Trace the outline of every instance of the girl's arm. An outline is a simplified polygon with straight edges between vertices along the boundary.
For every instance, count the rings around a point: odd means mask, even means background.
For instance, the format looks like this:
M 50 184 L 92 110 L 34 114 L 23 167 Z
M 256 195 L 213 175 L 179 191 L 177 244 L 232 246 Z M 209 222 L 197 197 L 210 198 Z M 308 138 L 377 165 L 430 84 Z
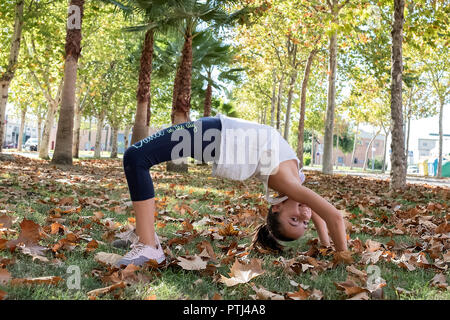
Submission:
M 280 163 L 278 170 L 269 177 L 268 184 L 270 188 L 286 195 L 291 199 L 300 203 L 304 203 L 317 213 L 317 215 L 325 221 L 337 251 L 347 251 L 347 238 L 343 216 L 337 209 L 322 197 L 308 188 L 302 185 L 298 173 L 297 162 L 289 160 Z
M 319 239 L 322 245 L 328 247 L 330 246 L 330 242 L 328 232 L 327 226 L 324 220 L 317 215 L 318 214 L 313 211 L 311 211 L 311 219 L 313 222 L 317 231 Z

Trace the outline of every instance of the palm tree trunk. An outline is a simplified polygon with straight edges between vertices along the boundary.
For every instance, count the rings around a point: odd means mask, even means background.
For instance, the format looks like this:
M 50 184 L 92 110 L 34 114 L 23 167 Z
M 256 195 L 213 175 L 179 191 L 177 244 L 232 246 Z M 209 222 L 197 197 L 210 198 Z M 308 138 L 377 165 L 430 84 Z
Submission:
M 192 64 L 192 44 L 193 36 L 189 33 L 185 33 L 185 40 L 182 51 L 181 60 L 175 78 L 171 118 L 172 124 L 177 124 L 190 121 L 190 114 L 191 86 Z M 178 164 L 168 161 L 166 168 L 167 171 L 186 172 L 189 170 L 186 162 Z
M 322 169 L 323 173 L 328 174 L 332 174 L 333 170 L 332 159 L 333 161 L 333 131 L 334 123 L 336 91 L 335 81 L 336 79 L 337 50 L 337 32 L 335 32 L 330 36 L 329 53 L 329 65 L 328 88 L 328 97 L 327 110 L 325 124 L 324 142 L 323 159 L 323 164 Z
M 54 154 L 51 162 L 54 164 L 59 164 L 72 165 L 73 149 L 73 122 L 74 114 L 75 94 L 77 75 L 78 61 L 81 51 L 81 38 L 82 40 L 81 28 L 84 9 L 84 0 L 71 0 L 67 22 L 67 29 L 65 51 L 65 63 L 64 84 L 62 92 L 61 106 L 56 138 Z
M 193 36 L 190 34 L 185 34 L 185 40 L 181 54 L 181 61 L 178 68 L 174 88 L 174 98 L 172 104 L 172 111 L 171 116 L 172 124 L 177 124 L 190 121 L 190 114 L 191 86 L 192 64 L 192 44 Z
M 4 141 L 5 127 L 5 122 L 6 108 L 8 97 L 9 90 L 9 86 L 14 76 L 17 65 L 18 58 L 20 49 L 20 45 L 23 23 L 23 18 L 24 0 L 17 0 L 15 10 L 14 30 L 13 32 L 10 50 L 9 57 L 8 65 L 4 73 L 0 75 L 0 152 L 2 152 L 3 145 Z
M 133 144 L 147 137 L 149 132 L 149 127 L 147 123 L 148 119 L 149 105 L 151 93 L 151 84 L 152 62 L 154 46 L 154 30 L 150 29 L 145 33 L 144 43 L 141 55 L 137 95 L 137 106 L 132 135 L 131 144 Z
M 404 189 L 406 185 L 406 163 L 403 127 L 402 100 L 402 73 L 403 69 L 402 54 L 403 29 L 404 17 L 404 12 L 405 0 L 394 0 L 394 19 L 392 31 L 392 52 L 391 87 L 391 115 L 392 121 L 391 164 L 392 164 L 390 185 L 391 189 Z
M 301 91 L 300 112 L 300 116 L 298 128 L 298 140 L 297 155 L 300 161 L 300 166 L 304 167 L 303 166 L 303 160 L 304 130 L 304 126 L 306 106 L 306 98 L 307 88 L 309 80 L 312 62 L 318 50 L 314 49 L 309 54 L 305 68 Z
M 212 86 L 210 81 L 208 81 L 208 83 L 207 88 L 205 93 L 204 110 L 204 117 L 209 117 L 211 114 L 212 95 Z M 208 77 L 210 77 L 211 76 L 209 72 Z

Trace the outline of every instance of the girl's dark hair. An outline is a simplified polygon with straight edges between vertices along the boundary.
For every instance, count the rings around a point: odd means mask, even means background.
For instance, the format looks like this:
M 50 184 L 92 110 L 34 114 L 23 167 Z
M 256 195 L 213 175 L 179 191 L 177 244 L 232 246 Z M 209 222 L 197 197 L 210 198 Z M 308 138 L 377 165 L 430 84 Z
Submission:
M 271 205 L 266 218 L 266 223 L 260 226 L 256 232 L 252 242 L 252 246 L 258 251 L 262 252 L 267 251 L 275 253 L 281 253 L 284 248 L 277 240 L 284 241 L 290 241 L 297 240 L 287 237 L 280 232 L 281 224 L 279 220 L 279 212 L 273 212 Z

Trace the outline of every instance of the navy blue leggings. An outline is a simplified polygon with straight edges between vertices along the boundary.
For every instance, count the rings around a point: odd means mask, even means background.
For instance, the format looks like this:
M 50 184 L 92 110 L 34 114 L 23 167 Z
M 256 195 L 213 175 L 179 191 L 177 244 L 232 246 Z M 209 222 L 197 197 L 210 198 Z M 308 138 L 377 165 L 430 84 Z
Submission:
M 202 162 L 210 162 L 218 159 L 220 151 L 220 132 L 222 128 L 220 119 L 217 117 L 204 117 L 197 120 L 175 125 L 171 127 L 161 130 L 142 140 L 137 142 L 129 147 L 125 152 L 123 158 L 123 165 L 132 201 L 140 201 L 149 199 L 154 197 L 154 189 L 152 180 L 149 171 L 151 166 L 164 162 L 191 157 Z

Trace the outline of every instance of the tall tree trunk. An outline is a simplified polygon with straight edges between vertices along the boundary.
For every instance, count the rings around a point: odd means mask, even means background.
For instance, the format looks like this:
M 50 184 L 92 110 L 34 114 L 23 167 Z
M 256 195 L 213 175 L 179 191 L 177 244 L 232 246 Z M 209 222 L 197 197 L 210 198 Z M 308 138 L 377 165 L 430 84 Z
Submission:
M 111 143 L 112 145 L 110 158 L 117 158 L 117 144 L 118 128 L 119 127 L 116 126 L 112 127 L 111 139 Z
M 40 147 L 42 139 L 41 135 L 42 125 L 42 117 L 40 116 L 38 116 L 37 129 L 38 133 L 37 131 L 37 136 L 38 142 L 37 149 L 39 152 L 40 148 Z
M 335 110 L 336 88 L 335 84 L 336 76 L 337 54 L 337 32 L 335 32 L 330 36 L 329 49 L 329 65 L 328 88 L 328 95 L 327 110 L 325 124 L 324 142 L 323 159 L 323 164 L 322 169 L 323 173 L 328 174 L 333 174 L 333 133 Z
M 205 94 L 204 109 L 204 117 L 209 117 L 211 114 L 212 94 L 212 88 L 211 81 L 208 80 L 208 83 Z M 208 73 L 208 77 L 210 78 L 211 77 L 211 73 Z
M 124 151 L 128 148 L 129 142 L 129 134 L 130 128 L 127 124 L 125 127 L 124 134 Z
M 10 50 L 8 64 L 4 73 L 0 75 L 0 152 L 2 152 L 3 145 L 4 141 L 5 127 L 6 107 L 7 103 L 9 90 L 9 86 L 14 76 L 15 71 L 17 67 L 17 63 L 20 49 L 20 45 L 23 23 L 23 18 L 24 0 L 16 0 L 15 14 L 14 29 L 11 41 L 11 45 Z
M 172 124 L 177 124 L 190 121 L 190 111 L 191 89 L 192 61 L 192 44 L 193 36 L 189 32 L 184 35 L 185 40 L 182 51 L 181 60 L 175 78 L 171 118 Z M 168 171 L 185 172 L 189 170 L 186 162 L 178 164 L 168 161 L 166 168 Z
M 406 142 L 406 149 L 405 153 L 406 159 L 406 164 L 405 169 L 407 169 L 408 162 L 409 158 L 409 147 L 410 131 L 410 127 L 411 117 L 408 113 L 407 121 L 407 125 Z
M 315 137 L 314 132 L 312 129 L 312 133 L 311 142 L 312 140 L 311 149 L 311 166 L 315 165 L 314 164 L 315 152 L 314 144 L 315 146 Z
M 352 170 L 353 169 L 354 159 L 355 152 L 356 148 L 357 140 L 359 129 L 359 123 L 357 123 L 357 126 L 354 138 L 353 148 L 352 153 L 351 159 L 350 170 Z
M 276 128 L 279 132 L 281 129 L 281 111 L 282 97 L 284 81 L 284 73 L 282 73 L 278 88 L 277 107 L 276 127 Z
M 271 115 L 270 124 L 271 127 L 274 127 L 275 121 L 275 106 L 277 101 L 276 90 L 277 79 L 276 74 L 276 70 L 274 69 L 272 73 L 273 78 L 272 89 L 271 107 L 270 111 Z
M 385 136 L 384 141 L 384 145 L 383 160 L 383 164 L 382 173 L 385 173 L 386 169 L 386 165 L 387 149 L 387 142 L 389 133 L 389 129 L 387 128 L 385 129 L 384 130 Z
M 373 142 L 378 135 L 380 131 L 380 128 L 374 135 L 371 139 L 366 149 L 364 162 L 363 169 L 365 171 L 366 171 L 367 165 L 368 155 L 369 151 L 371 148 Z
M 95 145 L 94 154 L 94 158 L 100 158 L 101 156 L 101 139 L 103 127 L 103 125 L 105 117 L 105 110 L 102 110 L 100 114 L 97 122 L 96 135 Z
M 304 126 L 306 106 L 306 100 L 307 88 L 309 80 L 312 62 L 318 50 L 313 49 L 309 54 L 305 68 L 304 75 L 302 83 L 301 91 L 300 112 L 300 116 L 298 128 L 298 140 L 297 155 L 300 161 L 300 166 L 304 167 L 303 166 L 303 161 L 304 139 Z M 313 161 L 313 159 L 310 160 Z
M 390 185 L 391 189 L 404 189 L 406 185 L 406 165 L 405 148 L 403 128 L 402 97 L 402 73 L 403 69 L 402 54 L 403 29 L 404 17 L 404 12 L 405 0 L 394 0 L 394 19 L 392 31 L 392 50 L 391 83 L 391 116 L 392 120 L 391 165 L 392 163 Z
M 192 64 L 192 44 L 193 36 L 190 34 L 185 34 L 185 40 L 182 51 L 181 60 L 177 72 L 174 88 L 175 92 L 172 104 L 172 108 L 171 119 L 173 125 L 190 121 L 190 114 L 191 86 Z
M 74 107 L 75 102 L 78 61 L 81 51 L 81 44 L 82 36 L 81 31 L 84 8 L 84 0 L 71 0 L 70 3 L 67 21 L 67 28 L 65 50 L 65 59 L 64 82 L 62 93 L 60 114 L 58 124 L 57 131 L 54 154 L 51 163 L 55 164 L 72 165 L 73 149 L 73 129 Z
M 285 118 L 285 122 L 284 139 L 288 141 L 289 139 L 289 134 L 290 118 L 292 103 L 295 85 L 297 78 L 297 74 L 299 73 L 295 69 L 291 75 L 291 77 L 289 85 L 288 98 L 286 112 Z
M 22 143 L 24 130 L 26 119 L 26 107 L 21 109 L 21 122 L 19 131 L 18 144 L 17 150 L 20 151 L 22 151 Z
M 108 146 L 109 148 L 108 144 L 108 140 L 110 132 L 110 127 L 108 124 L 106 127 L 105 141 L 104 144 L 105 146 L 104 151 L 108 151 L 109 150 Z
M 339 136 L 340 135 L 336 134 L 336 157 L 335 161 L 336 171 L 338 168 L 338 158 L 339 142 Z
M 439 122 L 439 153 L 438 166 L 437 177 L 441 178 L 442 176 L 442 172 L 443 158 L 442 160 L 443 154 L 443 120 L 444 104 L 444 100 L 442 96 L 439 100 L 440 100 Z
M 53 127 L 54 120 L 57 110 L 58 106 L 58 102 L 57 100 L 53 100 L 49 103 L 48 108 L 48 110 L 46 119 L 44 123 L 44 127 L 42 135 L 42 139 L 41 143 L 39 147 L 39 158 L 44 159 L 49 159 L 49 143 L 51 131 Z
M 154 47 L 154 29 L 149 29 L 145 35 L 143 47 L 140 60 L 140 65 L 138 85 L 137 96 L 137 105 L 135 119 L 132 134 L 131 145 L 147 137 L 149 132 L 149 127 L 147 123 L 149 115 L 148 114 L 150 106 L 151 87 L 152 62 Z

